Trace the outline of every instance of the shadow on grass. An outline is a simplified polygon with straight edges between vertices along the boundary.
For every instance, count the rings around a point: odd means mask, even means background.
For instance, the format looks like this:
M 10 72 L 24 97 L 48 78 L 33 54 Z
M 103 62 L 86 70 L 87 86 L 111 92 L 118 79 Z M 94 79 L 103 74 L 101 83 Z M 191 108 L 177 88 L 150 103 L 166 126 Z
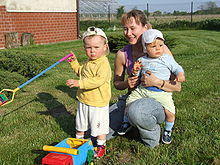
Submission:
M 132 127 L 132 129 L 124 135 L 127 139 L 131 140 L 140 141 L 138 142 L 143 143 L 138 130 L 137 128 Z
M 38 98 L 35 100 L 38 101 L 44 104 L 47 109 L 47 111 L 42 111 L 36 112 L 42 115 L 49 115 L 53 117 L 54 117 L 55 121 L 61 126 L 59 127 L 63 129 L 64 133 L 65 132 L 72 137 L 75 135 L 74 125 L 75 123 L 75 116 L 74 116 L 69 112 L 67 110 L 65 106 L 61 103 L 55 97 L 48 93 L 42 92 L 43 93 L 38 93 L 37 96 Z M 34 163 L 37 164 L 41 164 L 41 161 L 43 157 L 47 155 L 47 152 L 40 150 L 33 150 L 32 152 L 40 155 L 36 158 Z M 54 143 L 50 145 L 54 145 L 58 143 Z
M 60 126 L 63 130 L 65 132 L 69 135 L 72 136 L 74 135 L 74 126 L 73 126 L 75 122 L 74 116 L 69 112 L 68 112 L 66 108 L 63 104 L 56 100 L 58 99 L 54 97 L 51 94 L 42 92 L 37 94 L 38 98 L 37 101 L 44 104 L 47 109 L 47 111 L 42 111 L 36 112 L 42 115 L 50 115 L 55 118 L 56 121 Z
M 50 153 L 42 150 L 33 150 L 31 151 L 33 154 L 37 154 L 39 156 L 34 159 L 34 164 L 37 165 L 41 165 L 42 163 L 42 159 L 48 154 Z M 60 142 L 55 142 L 49 145 L 50 146 L 54 146 Z
M 70 97 L 76 100 L 77 100 L 76 96 L 77 90 L 79 88 L 73 87 L 75 88 L 69 88 L 68 86 L 62 85 L 58 85 L 60 86 L 56 86 L 56 90 L 57 89 L 63 92 L 68 94 L 69 96 Z

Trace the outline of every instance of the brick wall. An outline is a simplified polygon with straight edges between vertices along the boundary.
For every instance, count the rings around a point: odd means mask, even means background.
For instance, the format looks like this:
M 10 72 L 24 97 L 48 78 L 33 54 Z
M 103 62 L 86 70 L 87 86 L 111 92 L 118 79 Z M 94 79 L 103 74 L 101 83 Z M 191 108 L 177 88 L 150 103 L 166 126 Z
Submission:
M 33 35 L 33 39 L 35 44 L 41 44 L 54 43 L 58 42 L 74 40 L 78 38 L 77 23 L 77 13 L 63 12 L 43 12 L 45 13 L 37 12 L 7 12 L 5 8 L 5 6 L 0 6 L 0 48 L 4 48 L 5 46 L 5 34 L 9 32 L 18 32 L 18 38 L 21 43 L 21 39 L 22 33 L 30 33 Z

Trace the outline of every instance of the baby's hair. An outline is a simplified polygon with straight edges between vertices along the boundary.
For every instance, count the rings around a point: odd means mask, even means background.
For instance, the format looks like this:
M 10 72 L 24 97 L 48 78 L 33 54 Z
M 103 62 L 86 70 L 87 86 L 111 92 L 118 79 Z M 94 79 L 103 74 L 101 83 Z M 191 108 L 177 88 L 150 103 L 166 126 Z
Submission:
M 128 23 L 130 21 L 131 21 L 132 16 L 135 20 L 137 24 L 142 24 L 142 26 L 148 25 L 150 29 L 151 28 L 152 28 L 150 23 L 148 22 L 145 13 L 140 10 L 135 9 L 133 10 L 132 10 L 129 12 L 122 15 L 121 24 L 124 25 Z
M 106 38 L 105 38 L 102 36 L 94 34 L 95 35 L 92 35 L 88 36 L 83 39 L 83 43 L 85 44 L 85 39 L 87 38 L 91 38 L 95 36 L 100 36 L 104 42 L 105 45 L 107 42 Z

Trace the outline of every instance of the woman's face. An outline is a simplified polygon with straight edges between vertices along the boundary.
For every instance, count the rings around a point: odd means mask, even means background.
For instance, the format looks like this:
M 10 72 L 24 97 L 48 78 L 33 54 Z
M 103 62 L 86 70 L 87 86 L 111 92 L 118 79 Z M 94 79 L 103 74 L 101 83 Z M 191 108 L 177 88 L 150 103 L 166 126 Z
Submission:
M 129 43 L 133 45 L 137 43 L 141 38 L 142 33 L 146 30 L 147 30 L 147 26 L 143 26 L 140 22 L 140 24 L 137 24 L 134 18 L 132 16 L 126 23 L 123 28 L 124 32 L 123 30 L 125 38 L 127 39 Z

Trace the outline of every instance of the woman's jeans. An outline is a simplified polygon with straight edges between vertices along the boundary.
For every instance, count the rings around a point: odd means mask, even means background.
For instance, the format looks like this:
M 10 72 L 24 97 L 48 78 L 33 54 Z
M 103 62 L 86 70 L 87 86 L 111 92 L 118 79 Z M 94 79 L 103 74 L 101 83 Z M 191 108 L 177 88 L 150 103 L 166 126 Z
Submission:
M 164 123 L 165 117 L 164 110 L 160 103 L 150 98 L 144 98 L 137 100 L 128 105 L 128 113 L 127 113 L 129 120 L 130 124 L 138 129 L 139 133 L 144 144 L 150 147 L 154 147 L 159 145 L 160 137 L 160 125 L 163 121 Z M 108 136 L 107 134 L 107 139 L 110 139 L 117 135 L 117 131 L 120 127 L 123 121 L 123 119 L 126 99 L 127 95 L 120 97 L 118 102 L 114 104 L 110 107 L 110 128 Z

